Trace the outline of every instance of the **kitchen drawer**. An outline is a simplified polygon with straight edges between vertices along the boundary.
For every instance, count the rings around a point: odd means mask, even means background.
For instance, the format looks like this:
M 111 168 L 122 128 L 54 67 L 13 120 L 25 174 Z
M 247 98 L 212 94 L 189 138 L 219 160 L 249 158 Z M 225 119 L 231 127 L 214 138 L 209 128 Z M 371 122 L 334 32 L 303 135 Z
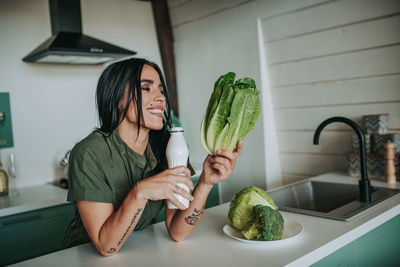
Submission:
M 0 265 L 11 264 L 56 251 L 60 250 L 63 237 L 65 230 L 74 216 L 75 210 L 75 205 L 71 203 L 47 208 L 41 209 L 0 218 Z

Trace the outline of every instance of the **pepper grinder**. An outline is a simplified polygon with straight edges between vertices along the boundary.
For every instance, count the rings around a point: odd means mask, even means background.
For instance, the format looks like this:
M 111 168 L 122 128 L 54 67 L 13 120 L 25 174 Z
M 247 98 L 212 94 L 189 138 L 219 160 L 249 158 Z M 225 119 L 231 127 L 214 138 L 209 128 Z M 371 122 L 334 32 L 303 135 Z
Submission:
M 15 156 L 14 154 L 10 154 L 9 157 L 9 164 L 8 168 L 9 178 L 9 195 L 13 197 L 19 196 L 19 192 L 16 185 L 16 165 Z
M 388 142 L 386 143 L 385 144 L 385 151 L 386 167 L 385 172 L 386 170 L 386 183 L 391 184 L 395 184 L 396 182 L 395 167 L 394 160 L 395 156 L 394 149 L 394 143 Z

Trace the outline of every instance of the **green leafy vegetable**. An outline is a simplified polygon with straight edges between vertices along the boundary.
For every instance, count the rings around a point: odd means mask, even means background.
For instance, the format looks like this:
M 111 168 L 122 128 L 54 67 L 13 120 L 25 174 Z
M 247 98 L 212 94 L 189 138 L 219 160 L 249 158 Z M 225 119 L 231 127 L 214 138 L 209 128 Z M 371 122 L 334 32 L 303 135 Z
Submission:
M 282 239 L 284 228 L 284 220 L 282 216 L 279 211 L 271 208 L 267 206 L 259 205 L 255 205 L 253 208 L 254 217 L 253 222 L 249 227 L 241 231 L 246 238 L 250 240 L 264 240 L 269 241 Z
M 239 79 L 234 83 L 235 73 L 229 72 L 218 79 L 214 85 L 214 90 L 209 101 L 201 126 L 201 137 L 202 145 L 209 154 L 215 154 L 218 149 L 226 149 L 232 151 L 234 150 L 238 141 L 243 139 L 254 127 L 258 119 L 261 110 L 259 92 L 253 79 L 247 77 Z
M 244 229 L 249 227 L 254 221 L 254 214 L 253 207 L 259 204 L 264 206 L 268 206 L 275 210 L 278 209 L 270 196 L 263 190 L 255 186 L 249 186 L 236 193 L 231 202 L 227 221 L 229 225 L 240 231 L 244 230 Z

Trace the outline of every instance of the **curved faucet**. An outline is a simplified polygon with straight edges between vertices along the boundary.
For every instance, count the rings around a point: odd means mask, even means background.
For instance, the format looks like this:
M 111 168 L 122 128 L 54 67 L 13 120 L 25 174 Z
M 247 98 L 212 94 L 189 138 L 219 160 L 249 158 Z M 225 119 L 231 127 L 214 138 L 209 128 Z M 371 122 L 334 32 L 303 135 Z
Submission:
M 359 141 L 359 145 L 361 161 L 361 178 L 359 182 L 359 202 L 371 202 L 371 191 L 372 187 L 370 186 L 370 182 L 368 178 L 366 166 L 366 162 L 365 141 L 364 136 L 362 131 L 360 127 L 353 121 L 349 119 L 342 117 L 332 117 L 327 119 L 321 123 L 318 127 L 315 132 L 313 141 L 314 145 L 319 145 L 319 138 L 320 134 L 324 127 L 333 122 L 342 122 L 352 127 L 357 134 Z

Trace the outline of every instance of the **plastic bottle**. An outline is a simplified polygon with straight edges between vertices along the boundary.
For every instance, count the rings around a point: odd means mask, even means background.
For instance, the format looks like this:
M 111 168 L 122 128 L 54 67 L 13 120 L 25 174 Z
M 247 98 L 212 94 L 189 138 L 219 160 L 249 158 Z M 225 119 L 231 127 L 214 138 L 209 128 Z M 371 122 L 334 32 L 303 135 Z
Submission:
M 0 161 L 0 196 L 4 196 L 8 195 L 9 189 L 9 181 L 7 173 L 3 168 L 2 165 L 3 167 L 1 160 Z
M 180 127 L 173 127 L 170 131 L 171 135 L 168 142 L 166 150 L 166 156 L 168 163 L 168 168 L 173 168 L 179 166 L 186 166 L 189 154 L 189 151 L 183 134 L 184 130 Z M 178 194 L 173 195 L 187 208 L 189 205 L 189 200 L 185 198 Z M 178 183 L 177 185 L 185 190 L 189 193 L 189 189 L 186 184 Z M 173 209 L 179 209 L 174 204 L 169 201 L 167 203 L 168 208 Z

